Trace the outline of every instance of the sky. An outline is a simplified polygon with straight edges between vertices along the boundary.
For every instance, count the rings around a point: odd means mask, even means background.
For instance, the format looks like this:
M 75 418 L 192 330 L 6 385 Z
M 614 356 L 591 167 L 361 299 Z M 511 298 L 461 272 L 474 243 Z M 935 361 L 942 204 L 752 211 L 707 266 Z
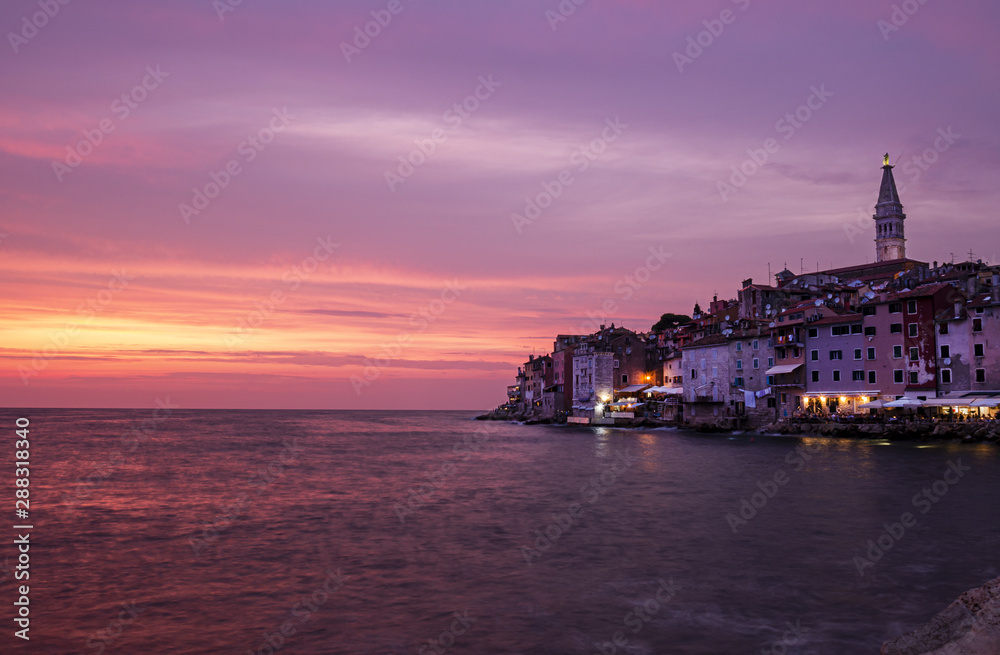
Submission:
M 554 335 L 587 332 L 611 322 L 644 332 L 665 312 L 689 313 L 694 304 L 734 296 L 744 278 L 762 282 L 785 266 L 796 272 L 873 260 L 873 214 L 884 152 L 890 154 L 906 214 L 907 256 L 925 261 L 1000 260 L 998 206 L 1000 6 L 987 0 L 850 0 L 834 3 L 746 0 L 665 3 L 648 0 L 241 0 L 148 2 L 9 0 L 0 11 L 0 369 L 0 405 L 14 407 L 154 407 L 165 400 L 182 408 L 489 409 L 505 401 L 505 389 L 528 354 L 550 352 Z

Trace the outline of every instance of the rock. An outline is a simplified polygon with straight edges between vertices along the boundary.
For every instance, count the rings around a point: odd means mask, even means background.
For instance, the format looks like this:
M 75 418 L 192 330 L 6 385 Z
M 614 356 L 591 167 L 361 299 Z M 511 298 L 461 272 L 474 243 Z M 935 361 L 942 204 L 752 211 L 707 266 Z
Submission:
M 943 611 L 930 620 L 927 624 L 915 631 L 883 644 L 880 655 L 995 655 L 1000 652 L 1000 577 L 980 587 L 966 592 Z

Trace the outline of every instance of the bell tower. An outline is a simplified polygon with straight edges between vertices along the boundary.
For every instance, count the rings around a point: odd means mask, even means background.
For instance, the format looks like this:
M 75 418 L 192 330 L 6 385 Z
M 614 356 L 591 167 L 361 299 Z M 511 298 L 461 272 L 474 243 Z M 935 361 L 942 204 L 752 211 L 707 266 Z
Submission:
M 893 166 L 889 164 L 889 155 L 885 154 L 883 164 L 883 172 L 878 200 L 875 206 L 876 212 L 873 217 L 876 223 L 876 262 L 881 262 L 905 258 L 904 222 L 906 218 L 898 194 L 893 174 Z

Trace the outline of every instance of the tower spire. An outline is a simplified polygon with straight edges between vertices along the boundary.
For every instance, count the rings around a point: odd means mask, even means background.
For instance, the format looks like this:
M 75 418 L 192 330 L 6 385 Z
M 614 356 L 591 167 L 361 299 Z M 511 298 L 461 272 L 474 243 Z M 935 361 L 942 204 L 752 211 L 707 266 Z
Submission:
M 877 204 L 875 206 L 876 212 L 873 218 L 876 222 L 876 261 L 879 262 L 905 258 L 905 248 L 904 225 L 905 216 L 893 175 L 893 166 L 889 164 L 889 156 L 887 152 L 883 157 L 882 177 Z

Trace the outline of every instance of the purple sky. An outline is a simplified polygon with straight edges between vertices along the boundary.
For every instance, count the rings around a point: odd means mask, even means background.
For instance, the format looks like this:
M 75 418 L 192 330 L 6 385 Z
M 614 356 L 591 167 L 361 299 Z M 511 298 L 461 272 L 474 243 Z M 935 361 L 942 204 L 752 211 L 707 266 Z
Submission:
M 689 312 L 694 302 L 733 296 L 741 280 L 774 272 L 863 263 L 874 256 L 872 214 L 883 152 L 891 153 L 906 213 L 909 257 L 926 260 L 1000 259 L 997 223 L 999 7 L 983 1 L 907 3 L 878 2 L 801 3 L 752 0 L 674 3 L 587 0 L 562 22 L 551 21 L 561 3 L 409 0 L 337 3 L 247 0 L 220 18 L 211 0 L 162 3 L 70 2 L 28 38 L 16 38 L 40 4 L 17 0 L 0 7 L 5 40 L 0 103 L 0 253 L 5 314 L 0 324 L 0 398 L 6 406 L 148 406 L 163 395 L 186 407 L 365 407 L 488 408 L 501 402 L 518 362 L 549 349 L 554 334 L 575 332 L 611 298 L 608 319 L 645 331 L 663 311 Z M 240 170 L 207 208 L 184 221 L 181 209 L 232 160 Z M 341 45 L 391 5 L 400 12 L 348 62 Z M 722 193 L 718 185 L 771 138 L 777 147 L 741 187 Z M 112 128 L 75 169 L 53 170 L 104 118 Z M 387 182 L 403 157 L 436 133 L 434 151 L 403 181 Z M 530 223 L 511 219 L 548 184 L 559 196 Z M 670 256 L 643 284 L 626 279 L 647 263 L 651 246 Z M 99 299 L 92 315 L 65 339 L 58 336 L 88 299 Z M 113 268 L 135 277 L 123 290 L 107 290 Z M 719 29 L 700 53 L 688 47 L 708 27 Z M 276 290 L 285 295 L 273 310 L 254 308 Z M 312 262 L 319 238 L 340 245 Z M 121 98 L 146 79 L 125 117 Z M 818 89 L 803 122 L 783 118 L 807 103 Z M 479 90 L 463 116 L 451 108 Z M 265 145 L 242 143 L 264 129 Z M 679 72 L 676 52 L 693 56 Z M 317 266 L 293 284 L 300 266 Z M 565 169 L 573 183 L 556 183 Z

